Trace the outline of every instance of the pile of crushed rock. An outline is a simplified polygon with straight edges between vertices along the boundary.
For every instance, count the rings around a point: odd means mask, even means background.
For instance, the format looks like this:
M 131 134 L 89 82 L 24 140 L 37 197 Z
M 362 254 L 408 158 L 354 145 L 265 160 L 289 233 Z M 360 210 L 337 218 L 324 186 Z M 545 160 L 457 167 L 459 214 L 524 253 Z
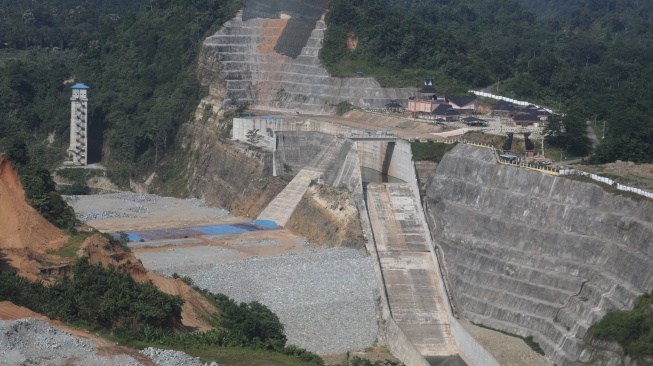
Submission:
M 206 249 L 182 248 L 154 253 L 142 253 L 137 255 L 147 268 L 168 276 L 174 273 L 189 277 L 200 287 L 215 293 L 223 293 L 239 302 L 259 301 L 276 313 L 283 324 L 289 343 L 320 354 L 332 354 L 370 347 L 375 344 L 379 332 L 376 316 L 377 287 L 371 260 L 364 252 L 351 249 L 313 249 L 305 252 L 225 262 L 212 257 Z
M 27 318 L 14 321 L 0 320 L 0 365 L 77 365 L 100 366 L 106 365 L 127 366 L 143 366 L 142 362 L 129 355 L 100 355 L 96 346 L 91 342 L 82 340 L 54 327 L 48 323 L 37 319 Z M 147 348 L 140 352 L 159 366 L 218 366 L 214 361 L 210 364 L 203 363 L 198 359 L 180 351 L 164 350 L 153 348 Z

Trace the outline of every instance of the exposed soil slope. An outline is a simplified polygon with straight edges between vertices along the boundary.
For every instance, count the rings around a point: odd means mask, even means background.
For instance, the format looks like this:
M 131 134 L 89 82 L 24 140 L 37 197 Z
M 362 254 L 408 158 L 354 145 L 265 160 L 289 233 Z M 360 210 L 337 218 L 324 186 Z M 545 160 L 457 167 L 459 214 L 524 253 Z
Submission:
M 20 183 L 19 177 L 9 161 L 0 156 L 0 249 L 20 249 L 24 248 L 44 250 L 56 249 L 64 244 L 64 236 L 62 231 L 47 221 L 34 209 L 26 202 L 25 193 Z
M 46 220 L 25 201 L 25 194 L 16 171 L 6 159 L 0 157 L 0 272 L 15 272 L 32 281 L 53 281 L 58 277 L 68 274 L 76 258 L 64 258 L 51 253 L 67 245 L 68 237 L 60 230 Z M 182 310 L 182 325 L 188 330 L 207 330 L 212 328 L 196 315 L 196 311 L 202 314 L 218 312 L 192 289 L 180 281 L 169 280 L 174 284 L 175 290 L 171 292 L 169 284 L 163 278 L 153 281 L 140 261 L 131 253 L 124 251 L 120 246 L 112 245 L 106 237 L 98 234 L 89 237 L 81 245 L 76 256 L 89 258 L 90 263 L 101 263 L 105 267 L 110 265 L 125 273 L 129 273 L 138 283 L 153 283 L 160 287 L 162 291 L 180 295 L 186 302 Z M 27 316 L 19 313 L 13 315 L 0 312 L 0 318 L 8 320 Z
M 346 190 L 323 185 L 310 187 L 294 212 L 286 226 L 290 229 L 306 237 L 312 243 L 332 247 L 342 247 L 363 248 L 365 241 L 363 235 L 359 216 L 355 206 Z

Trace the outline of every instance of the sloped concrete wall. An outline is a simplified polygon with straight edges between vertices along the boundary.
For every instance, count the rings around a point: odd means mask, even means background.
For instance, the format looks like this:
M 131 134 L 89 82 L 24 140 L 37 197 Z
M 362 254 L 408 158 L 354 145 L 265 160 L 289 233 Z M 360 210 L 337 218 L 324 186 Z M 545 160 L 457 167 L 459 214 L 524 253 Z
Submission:
M 412 153 L 410 143 L 404 140 L 398 140 L 396 142 L 370 141 L 358 141 L 357 144 L 362 167 L 373 169 L 393 177 L 398 178 L 405 182 L 409 182 L 413 179 L 412 170 L 413 165 L 412 160 Z
M 266 110 L 289 111 L 302 111 L 317 114 L 333 114 L 338 103 L 345 101 L 360 107 L 373 108 L 380 108 L 393 99 L 403 100 L 414 94 L 416 89 L 412 88 L 382 88 L 373 78 L 334 78 L 321 66 L 318 55 L 324 35 L 325 23 L 321 20 L 314 23 L 314 28 L 307 42 L 300 37 L 302 50 L 298 57 L 292 57 L 276 52 L 275 48 L 288 24 L 288 19 L 270 19 L 256 18 L 244 20 L 240 16 L 228 21 L 216 34 L 204 40 L 202 53 L 203 57 L 218 60 L 227 88 L 224 104 L 228 106 L 234 101 L 238 103 L 249 103 L 251 107 Z M 286 44 L 286 48 L 295 46 Z M 200 69 L 204 63 L 200 61 Z
M 233 118 L 232 140 L 238 140 L 245 141 L 247 132 L 254 129 L 258 129 L 261 135 L 272 138 L 279 132 L 296 132 L 300 131 L 307 132 L 318 132 L 343 137 L 347 137 L 353 134 L 362 134 L 363 131 L 349 127 L 331 123 L 304 118 L 265 119 L 261 118 Z
M 588 328 L 610 310 L 631 308 L 636 297 L 643 292 L 653 290 L 653 224 L 653 204 L 606 193 L 598 186 L 512 167 L 495 164 L 491 151 L 461 144 L 445 156 L 427 185 L 427 197 L 434 224 L 431 228 L 437 245 L 441 247 L 458 308 L 464 316 L 472 321 L 525 336 L 532 335 L 553 362 L 560 365 L 591 364 L 617 364 L 624 360 L 618 352 L 594 348 L 584 338 Z
M 281 131 L 276 134 L 277 147 L 275 154 L 275 164 L 277 173 L 288 174 L 296 174 L 300 169 L 307 168 L 323 172 L 321 179 L 323 183 L 335 186 L 335 182 L 344 162 L 353 146 L 354 142 L 350 140 L 335 136 L 318 132 L 285 132 Z
M 407 365 L 416 366 L 429 366 L 429 364 L 397 325 L 390 313 L 389 304 L 385 288 L 383 274 L 381 270 L 380 261 L 365 201 L 361 177 L 359 154 L 355 145 L 353 145 L 344 161 L 336 179 L 333 184 L 337 187 L 344 187 L 349 190 L 361 217 L 361 227 L 366 239 L 366 249 L 372 257 L 373 266 L 379 289 L 380 302 L 379 307 L 385 325 L 384 330 L 385 337 L 384 342 L 393 355 Z

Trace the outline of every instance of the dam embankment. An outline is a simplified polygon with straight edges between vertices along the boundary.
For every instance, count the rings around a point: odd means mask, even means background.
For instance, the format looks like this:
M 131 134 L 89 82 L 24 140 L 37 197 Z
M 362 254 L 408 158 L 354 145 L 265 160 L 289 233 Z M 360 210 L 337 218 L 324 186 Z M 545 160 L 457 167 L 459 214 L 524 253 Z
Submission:
M 626 362 L 623 354 L 611 346 L 594 347 L 596 343 L 586 335 L 589 326 L 599 320 L 607 311 L 632 308 L 636 296 L 653 289 L 653 204 L 649 201 L 639 201 L 605 192 L 599 186 L 513 167 L 497 164 L 490 150 L 460 144 L 446 155 L 427 184 L 428 215 L 435 243 L 442 251 L 456 308 L 460 315 L 476 323 L 525 336 L 533 336 L 554 363 L 560 365 L 620 365 Z

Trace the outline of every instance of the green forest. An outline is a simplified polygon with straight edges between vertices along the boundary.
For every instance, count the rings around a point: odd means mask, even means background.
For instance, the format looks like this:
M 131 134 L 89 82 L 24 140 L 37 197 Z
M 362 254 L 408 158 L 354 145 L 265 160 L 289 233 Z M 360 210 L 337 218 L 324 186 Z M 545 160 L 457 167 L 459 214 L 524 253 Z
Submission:
M 417 86 L 424 77 L 434 78 L 440 93 L 459 93 L 492 85 L 495 93 L 540 103 L 574 116 L 560 126 L 587 121 L 606 121 L 606 137 L 590 160 L 599 164 L 619 159 L 638 162 L 653 161 L 653 60 L 653 3 L 633 0 L 596 1 L 526 0 L 331 0 L 326 20 L 328 26 L 320 58 L 333 75 L 352 76 L 358 70 L 375 77 L 385 86 Z M 89 161 L 102 161 L 110 168 L 111 178 L 124 186 L 130 177 L 154 171 L 166 155 L 174 151 L 179 126 L 191 118 L 204 90 L 197 81 L 195 69 L 201 42 L 242 7 L 241 0 L 152 0 L 118 1 L 98 0 L 41 2 L 0 0 L 0 151 L 7 151 L 12 140 L 25 140 L 32 158 L 50 170 L 64 160 L 67 140 L 69 86 L 76 81 L 91 86 Z M 549 142 L 554 146 L 568 148 L 581 156 L 589 151 L 587 140 L 564 135 L 564 128 Z M 354 51 L 346 48 L 347 36 L 359 42 Z
M 343 76 L 353 76 L 357 70 L 377 77 L 383 85 L 417 87 L 423 78 L 433 78 L 440 93 L 458 93 L 495 84 L 493 91 L 499 94 L 546 105 L 581 117 L 582 121 L 606 121 L 606 137 L 591 160 L 597 164 L 619 159 L 640 162 L 653 162 L 653 3 L 632 0 L 596 1 L 548 1 L 558 12 L 544 15 L 538 1 L 473 0 L 332 0 L 326 20 L 328 26 L 320 56 L 323 62 L 332 73 Z M 581 145 L 587 142 L 556 138 L 552 143 L 572 144 L 580 153 L 587 149 Z M 358 39 L 358 45 L 354 51 L 346 49 L 347 36 Z
M 608 313 L 598 322 L 592 325 L 589 329 L 589 333 L 595 338 L 608 341 L 616 341 L 622 346 L 626 354 L 644 365 L 650 364 L 650 355 L 653 354 L 653 294 L 646 293 L 637 298 L 632 311 L 613 311 Z
M 25 140 L 34 159 L 50 169 L 60 164 L 66 155 L 69 120 L 70 86 L 73 81 L 90 85 L 89 134 L 89 161 L 94 162 L 101 160 L 112 170 L 112 179 L 126 186 L 129 176 L 153 170 L 164 155 L 172 150 L 179 125 L 191 118 L 203 91 L 194 73 L 201 42 L 234 15 L 241 6 L 239 1 L 206 0 L 198 1 L 163 0 L 141 1 L 58 1 L 45 4 L 38 2 L 1 0 L 0 8 L 0 96 L 0 151 L 7 151 L 11 142 L 21 138 Z

